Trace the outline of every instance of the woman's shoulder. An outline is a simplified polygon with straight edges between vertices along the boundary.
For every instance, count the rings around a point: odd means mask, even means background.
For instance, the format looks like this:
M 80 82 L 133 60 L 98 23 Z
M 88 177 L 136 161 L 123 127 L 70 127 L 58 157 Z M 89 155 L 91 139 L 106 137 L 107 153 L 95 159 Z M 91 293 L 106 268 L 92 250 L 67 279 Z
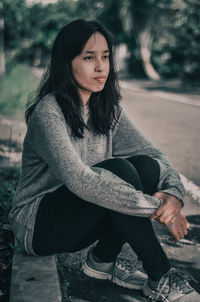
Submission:
M 37 115 L 42 115 L 47 114 L 45 115 L 56 113 L 60 115 L 62 115 L 62 112 L 60 107 L 56 99 L 56 96 L 52 93 L 48 93 L 50 94 L 45 95 L 37 104 L 34 110 L 34 113 Z

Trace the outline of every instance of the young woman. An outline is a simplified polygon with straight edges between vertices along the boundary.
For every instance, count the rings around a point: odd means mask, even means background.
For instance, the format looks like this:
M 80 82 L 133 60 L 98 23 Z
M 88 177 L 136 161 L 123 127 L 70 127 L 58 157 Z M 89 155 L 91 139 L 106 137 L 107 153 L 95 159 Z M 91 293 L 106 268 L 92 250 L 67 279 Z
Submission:
M 171 166 L 166 156 L 149 142 L 130 121 L 119 104 L 120 94 L 113 62 L 113 45 L 112 38 L 102 25 L 97 22 L 77 20 L 64 27 L 59 33 L 53 46 L 49 68 L 42 82 L 34 103 L 26 110 L 27 132 L 24 142 L 21 177 L 16 192 L 10 218 L 15 236 L 20 245 L 31 255 L 46 255 L 65 252 L 74 252 L 85 248 L 97 241 L 96 246 L 91 249 L 83 266 L 83 273 L 98 279 L 106 279 L 128 288 L 143 289 L 144 295 L 153 298 L 157 301 L 179 302 L 188 301 L 199 301 L 199 296 L 175 269 L 171 267 L 168 259 L 155 235 L 152 225 L 151 218 L 167 226 L 175 240 L 182 239 L 187 232 L 188 222 L 181 212 L 184 189 L 177 173 Z M 130 270 L 117 257 L 126 241 L 142 261 L 146 274 L 140 272 L 134 267 Z

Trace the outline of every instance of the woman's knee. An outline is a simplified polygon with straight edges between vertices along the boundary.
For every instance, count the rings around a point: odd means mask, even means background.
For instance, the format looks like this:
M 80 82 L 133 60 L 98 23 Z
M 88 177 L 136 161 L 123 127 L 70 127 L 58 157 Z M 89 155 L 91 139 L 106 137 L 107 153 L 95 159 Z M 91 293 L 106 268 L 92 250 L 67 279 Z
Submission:
M 127 160 L 135 167 L 139 174 L 144 188 L 144 192 L 151 195 L 156 192 L 157 187 L 160 177 L 160 167 L 157 160 L 156 160 L 149 156 L 145 155 L 136 155 L 138 156 L 129 157 Z
M 157 161 L 153 158 L 147 155 L 138 155 L 134 156 L 127 158 L 128 161 L 136 167 L 143 169 L 150 170 L 159 170 L 159 165 Z
M 125 159 L 121 158 L 113 158 L 102 162 L 95 165 L 97 167 L 101 167 L 110 171 L 116 175 L 121 178 L 125 181 L 132 185 L 138 190 L 144 191 L 143 190 L 143 189 L 139 174 L 138 173 L 134 166 L 130 162 Z

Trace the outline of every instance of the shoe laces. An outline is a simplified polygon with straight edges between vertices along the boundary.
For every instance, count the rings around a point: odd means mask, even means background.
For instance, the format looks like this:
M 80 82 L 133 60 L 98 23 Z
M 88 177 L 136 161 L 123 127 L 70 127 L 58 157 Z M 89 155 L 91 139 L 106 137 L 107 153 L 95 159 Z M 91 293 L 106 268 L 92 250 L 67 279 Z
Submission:
M 161 279 L 158 285 L 158 292 L 157 299 L 162 293 L 167 294 L 169 294 L 167 296 L 175 289 L 182 293 L 183 294 L 187 294 L 193 291 L 193 288 L 188 284 L 187 280 L 191 280 L 191 279 L 196 282 L 197 282 L 192 276 L 185 274 L 185 273 L 174 268 L 171 268 Z
M 127 273 L 131 274 L 135 269 L 136 271 L 135 265 L 136 267 L 136 261 L 134 261 L 131 259 L 130 259 L 123 257 L 118 257 L 116 261 L 116 264 L 119 268 Z

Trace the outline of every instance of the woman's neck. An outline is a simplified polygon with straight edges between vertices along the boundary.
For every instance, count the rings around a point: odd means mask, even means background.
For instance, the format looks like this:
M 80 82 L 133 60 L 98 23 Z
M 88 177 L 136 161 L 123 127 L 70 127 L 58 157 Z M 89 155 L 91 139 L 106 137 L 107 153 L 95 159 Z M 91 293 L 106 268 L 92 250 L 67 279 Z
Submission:
M 84 106 L 86 106 L 87 105 L 91 95 L 91 92 L 86 90 L 79 89 L 79 93 L 82 100 L 83 107 Z

